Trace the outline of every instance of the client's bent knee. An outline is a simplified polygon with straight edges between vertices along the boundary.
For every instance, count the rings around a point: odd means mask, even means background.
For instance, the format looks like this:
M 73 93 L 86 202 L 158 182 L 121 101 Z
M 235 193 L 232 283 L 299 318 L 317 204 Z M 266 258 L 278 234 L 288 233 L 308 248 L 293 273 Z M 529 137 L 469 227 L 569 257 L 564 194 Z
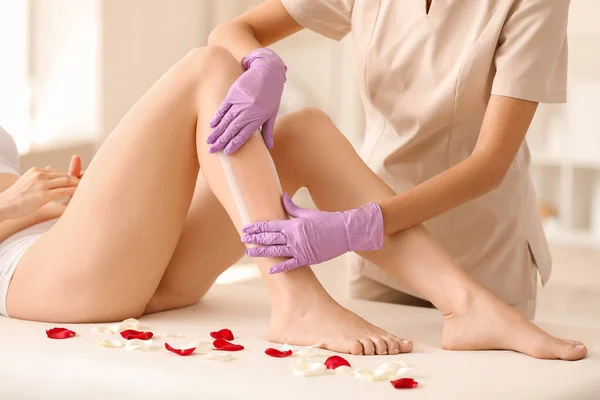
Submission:
M 198 77 L 203 78 L 207 76 L 207 74 L 215 74 L 231 71 L 233 73 L 239 73 L 243 72 L 241 65 L 229 51 L 223 47 L 211 45 L 192 49 L 186 54 L 182 60 L 182 62 L 189 66 L 194 72 L 198 73 Z

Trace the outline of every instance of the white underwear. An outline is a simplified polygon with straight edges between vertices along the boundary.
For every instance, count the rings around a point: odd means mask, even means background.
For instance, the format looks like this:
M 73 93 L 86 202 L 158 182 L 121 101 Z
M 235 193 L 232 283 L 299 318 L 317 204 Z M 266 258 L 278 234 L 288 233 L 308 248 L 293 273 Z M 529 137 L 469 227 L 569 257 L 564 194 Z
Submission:
M 54 219 L 34 225 L 16 233 L 6 239 L 0 243 L 0 315 L 7 316 L 6 302 L 9 285 L 19 262 L 25 253 L 35 242 L 42 234 L 46 232 L 55 224 L 58 219 Z

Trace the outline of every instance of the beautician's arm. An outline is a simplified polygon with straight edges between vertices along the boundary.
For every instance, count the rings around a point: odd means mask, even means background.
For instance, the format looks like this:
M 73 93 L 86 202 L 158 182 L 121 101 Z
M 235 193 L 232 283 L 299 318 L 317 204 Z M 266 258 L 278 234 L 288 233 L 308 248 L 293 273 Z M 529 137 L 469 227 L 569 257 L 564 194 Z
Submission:
M 538 103 L 508 97 L 492 95 L 488 105 L 478 140 L 473 153 L 466 159 L 453 167 L 406 192 L 380 202 L 384 224 L 384 233 L 388 235 L 412 227 L 487 193 L 498 187 L 502 182 L 520 147 L 535 113 Z
M 219 26 L 212 31 L 208 40 L 208 44 L 224 47 L 232 53 L 239 62 L 245 55 L 258 48 L 265 47 L 289 36 L 303 29 L 290 15 L 281 3 L 281 0 L 267 0 L 231 21 Z

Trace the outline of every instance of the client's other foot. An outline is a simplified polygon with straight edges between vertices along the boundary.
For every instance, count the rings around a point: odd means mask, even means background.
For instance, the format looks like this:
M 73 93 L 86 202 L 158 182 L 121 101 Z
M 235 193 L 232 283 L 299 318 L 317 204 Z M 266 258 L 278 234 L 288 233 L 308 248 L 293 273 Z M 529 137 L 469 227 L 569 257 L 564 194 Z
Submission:
M 587 348 L 579 342 L 555 338 L 541 329 L 510 307 L 486 292 L 477 291 L 468 295 L 459 311 L 445 316 L 442 344 L 443 348 L 449 350 L 512 350 L 526 354 L 536 358 L 547 359 L 580 360 L 587 355 Z
M 292 345 L 307 346 L 318 344 L 321 348 L 342 353 L 347 353 L 357 355 L 374 355 L 397 354 L 409 352 L 414 348 L 412 342 L 395 337 L 369 323 L 355 314 L 342 307 L 326 295 L 315 295 L 308 299 L 296 299 L 290 304 L 283 307 L 279 306 L 273 309 L 270 323 L 269 340 L 278 343 L 287 343 Z

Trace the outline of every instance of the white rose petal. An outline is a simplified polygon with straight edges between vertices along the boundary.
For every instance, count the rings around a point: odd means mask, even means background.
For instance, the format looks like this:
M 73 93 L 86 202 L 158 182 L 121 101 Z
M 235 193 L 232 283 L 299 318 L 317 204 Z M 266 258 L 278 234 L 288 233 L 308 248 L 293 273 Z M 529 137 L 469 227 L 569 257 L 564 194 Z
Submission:
M 97 334 L 114 334 L 115 332 L 111 329 L 109 327 L 103 326 L 96 326 L 91 329 L 91 332 Z
M 152 344 L 152 339 L 148 340 L 133 339 L 131 340 L 127 340 L 125 346 L 125 350 L 130 351 L 143 351 L 148 350 L 151 348 Z
M 226 362 L 231 361 L 235 359 L 232 355 L 228 354 L 212 353 L 205 353 L 207 354 L 203 354 L 199 357 L 206 360 L 217 361 Z
M 132 330 L 139 330 L 139 321 L 133 318 L 130 318 L 123 321 L 119 324 L 118 332 L 131 329 Z
M 139 330 L 139 321 L 135 319 L 131 318 L 123 321 L 121 323 L 117 323 L 104 326 L 96 326 L 91 329 L 92 333 L 101 334 L 115 334 L 125 330 Z
M 112 348 L 121 348 L 125 346 L 125 342 L 118 340 L 98 340 L 97 339 L 96 344 L 101 347 Z
M 372 381 L 376 380 L 375 376 L 372 373 L 369 369 L 364 368 L 362 369 L 356 369 L 354 372 L 354 376 L 358 379 Z
M 286 343 L 282 345 L 279 350 L 283 352 L 289 351 L 290 350 L 294 351 L 295 350 L 294 347 Z
M 380 365 L 373 370 L 370 370 L 366 368 L 360 369 L 354 371 L 354 376 L 358 379 L 373 381 L 378 381 L 395 380 L 407 375 L 411 368 L 406 363 L 402 361 L 398 362 L 387 362 Z
M 302 358 L 326 357 L 330 355 L 330 352 L 324 350 L 319 348 L 323 343 L 318 343 L 311 346 L 299 347 L 295 347 L 288 344 L 284 344 L 278 349 L 283 352 L 291 350 L 293 351 L 293 355 Z
M 320 362 L 312 362 L 305 360 L 301 359 L 293 365 L 293 372 L 294 376 L 298 376 L 307 377 L 325 375 L 329 373 L 324 363 Z
M 337 375 L 352 376 L 354 373 L 353 367 L 352 369 L 351 367 L 344 365 L 338 367 L 334 370 L 336 374 Z

